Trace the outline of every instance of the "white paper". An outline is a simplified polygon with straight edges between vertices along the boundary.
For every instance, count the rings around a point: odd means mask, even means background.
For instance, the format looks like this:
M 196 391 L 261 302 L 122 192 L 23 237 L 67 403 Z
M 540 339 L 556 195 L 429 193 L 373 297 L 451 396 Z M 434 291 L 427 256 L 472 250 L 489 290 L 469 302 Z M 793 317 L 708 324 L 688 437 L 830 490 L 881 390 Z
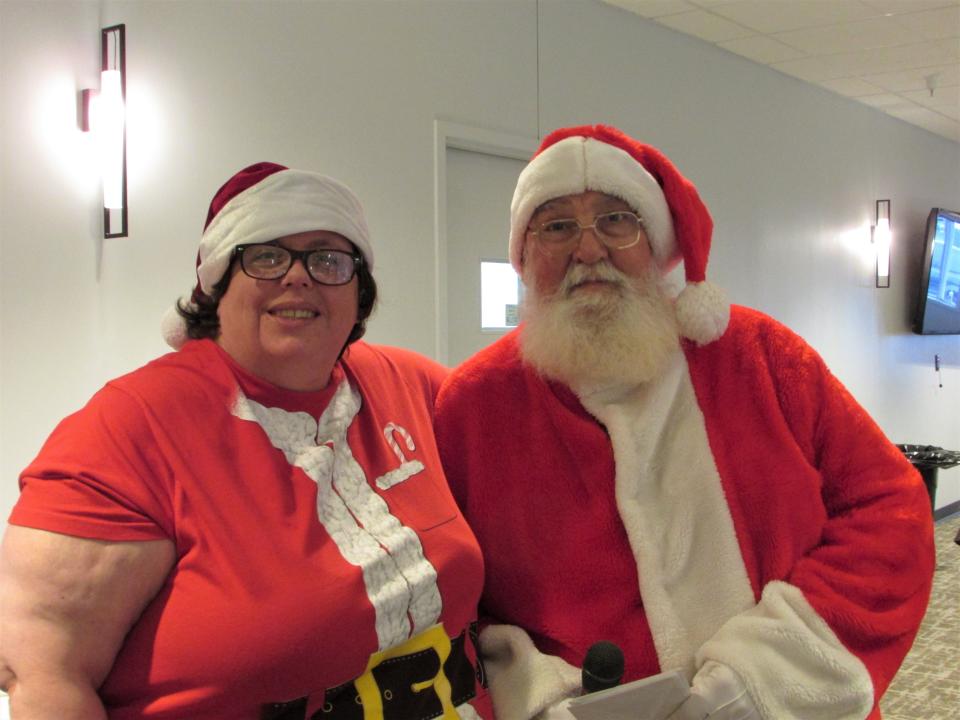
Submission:
M 666 672 L 573 699 L 569 704 L 569 711 L 579 720 L 665 720 L 686 698 L 690 692 L 690 686 L 681 672 L 675 670 Z

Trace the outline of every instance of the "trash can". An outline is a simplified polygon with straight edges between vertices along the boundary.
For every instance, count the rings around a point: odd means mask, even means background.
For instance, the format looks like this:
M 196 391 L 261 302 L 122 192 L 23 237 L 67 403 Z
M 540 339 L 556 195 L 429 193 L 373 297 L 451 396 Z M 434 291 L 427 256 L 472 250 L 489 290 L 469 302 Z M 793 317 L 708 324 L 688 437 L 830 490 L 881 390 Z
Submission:
M 935 499 L 937 484 L 937 473 L 939 469 L 953 467 L 960 464 L 960 452 L 947 450 L 936 446 L 908 444 L 898 444 L 897 446 L 920 473 L 925 484 L 931 503 L 931 507 L 935 510 Z

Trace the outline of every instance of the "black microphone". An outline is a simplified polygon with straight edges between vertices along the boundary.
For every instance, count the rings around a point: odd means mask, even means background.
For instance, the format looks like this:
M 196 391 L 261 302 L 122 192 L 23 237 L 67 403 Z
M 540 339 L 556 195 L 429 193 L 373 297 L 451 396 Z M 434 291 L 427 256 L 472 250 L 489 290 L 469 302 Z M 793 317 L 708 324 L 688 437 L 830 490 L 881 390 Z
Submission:
M 622 651 L 616 644 L 608 641 L 601 641 L 592 645 L 587 651 L 582 668 L 582 694 L 586 694 L 615 687 L 620 683 L 624 672 L 624 659 Z

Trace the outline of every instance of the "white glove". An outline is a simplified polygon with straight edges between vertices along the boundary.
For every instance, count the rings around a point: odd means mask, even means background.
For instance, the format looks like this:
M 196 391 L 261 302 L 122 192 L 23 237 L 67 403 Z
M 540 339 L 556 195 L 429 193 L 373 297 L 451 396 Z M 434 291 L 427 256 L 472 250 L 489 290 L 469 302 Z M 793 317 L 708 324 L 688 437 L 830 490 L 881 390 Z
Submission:
M 577 720 L 568 709 L 570 698 L 566 698 L 549 706 L 535 716 L 534 720 Z
M 711 660 L 706 662 L 694 677 L 689 697 L 666 719 L 668 720 L 762 720 L 744 684 L 736 672 L 726 665 Z

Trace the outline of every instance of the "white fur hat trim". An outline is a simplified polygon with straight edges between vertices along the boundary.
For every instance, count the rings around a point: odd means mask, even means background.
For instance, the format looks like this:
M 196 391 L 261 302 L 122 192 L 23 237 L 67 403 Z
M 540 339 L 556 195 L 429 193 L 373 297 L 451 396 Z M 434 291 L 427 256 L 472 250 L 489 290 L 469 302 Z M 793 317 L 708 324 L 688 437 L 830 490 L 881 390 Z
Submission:
M 511 205 L 511 226 L 509 242 L 509 258 L 514 269 L 520 274 L 523 244 L 530 218 L 540 205 L 555 198 L 594 190 L 620 198 L 629 204 L 640 216 L 653 251 L 654 259 L 664 268 L 679 256 L 671 215 L 664 193 L 655 178 L 629 153 L 610 144 L 589 137 L 575 136 L 566 138 L 550 146 L 534 157 L 520 174 Z
M 352 191 L 337 180 L 318 173 L 293 169 L 285 169 L 273 173 L 231 198 L 210 221 L 203 234 L 198 253 L 197 275 L 199 288 L 208 296 L 229 269 L 235 246 L 270 241 L 296 233 L 320 230 L 338 233 L 354 244 L 362 254 L 368 268 L 373 269 L 374 256 L 362 206 Z M 174 305 L 166 311 L 161 321 L 161 334 L 170 347 L 178 350 L 188 340 L 186 324 Z M 190 296 L 180 300 L 182 307 L 191 307 Z
M 362 207 L 356 196 L 344 185 L 335 179 L 314 172 L 289 169 L 272 174 L 235 196 L 223 206 L 204 231 L 199 250 L 198 280 L 204 293 L 209 294 L 227 271 L 236 245 L 266 242 L 288 235 L 315 230 L 324 230 L 340 234 L 357 246 L 364 257 L 368 268 L 373 269 L 373 253 Z

